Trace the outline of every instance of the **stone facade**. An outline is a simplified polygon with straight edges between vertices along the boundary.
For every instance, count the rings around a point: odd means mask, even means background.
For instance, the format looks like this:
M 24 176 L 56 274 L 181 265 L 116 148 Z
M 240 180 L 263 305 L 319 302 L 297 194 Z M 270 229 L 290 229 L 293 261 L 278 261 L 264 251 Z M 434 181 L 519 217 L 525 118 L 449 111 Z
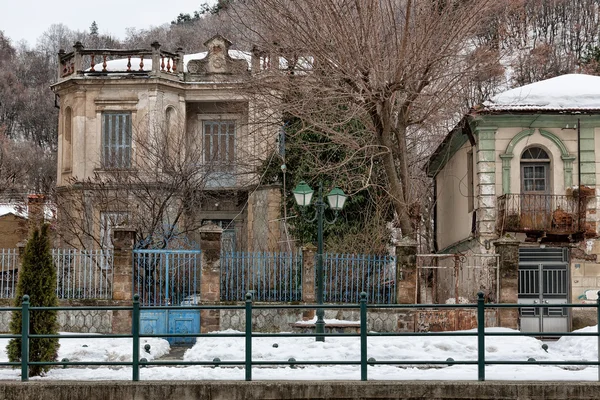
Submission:
M 255 56 L 230 49 L 231 42 L 218 35 L 204 42 L 209 52 L 184 58 L 182 49 L 172 52 L 164 51 L 156 41 L 149 50 L 100 50 L 106 59 L 77 42 L 72 53 L 59 52 L 58 82 L 51 87 L 60 99 L 57 174 L 59 217 L 66 215 L 82 223 L 57 224 L 66 233 L 86 237 L 81 229 L 99 241 L 89 240 L 88 247 L 103 245 L 101 236 L 106 229 L 104 220 L 110 212 L 127 215 L 129 226 L 147 215 L 136 216 L 136 197 L 131 189 L 125 194 L 119 192 L 124 184 L 117 174 L 127 170 L 138 173 L 148 187 L 164 187 L 165 174 L 182 173 L 182 159 L 191 164 L 196 172 L 186 180 L 196 182 L 182 197 L 175 196 L 169 207 L 186 210 L 177 220 L 183 230 L 191 231 L 208 222 L 230 227 L 235 236 L 231 241 L 237 250 L 275 251 L 279 244 L 279 224 L 271 222 L 278 219 L 280 203 L 278 187 L 256 188 L 258 182 L 257 170 L 274 148 L 278 130 L 269 118 L 270 112 L 241 94 L 241 88 L 251 77 L 253 63 L 246 60 Z M 102 193 L 94 186 L 108 181 L 115 192 Z M 124 139 L 124 143 L 111 143 L 115 137 Z M 108 134 L 119 129 L 119 135 Z

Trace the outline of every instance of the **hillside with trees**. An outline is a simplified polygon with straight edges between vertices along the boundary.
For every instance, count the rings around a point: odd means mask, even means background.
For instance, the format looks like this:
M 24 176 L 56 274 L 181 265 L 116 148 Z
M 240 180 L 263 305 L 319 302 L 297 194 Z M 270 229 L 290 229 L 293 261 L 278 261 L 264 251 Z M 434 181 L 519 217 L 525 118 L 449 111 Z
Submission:
M 426 250 L 430 242 L 431 185 L 422 171 L 423 163 L 459 118 L 472 107 L 506 89 L 573 72 L 600 74 L 600 0 L 450 0 L 371 2 L 343 0 L 245 0 L 221 0 L 214 6 L 202 5 L 194 13 L 174 15 L 161 26 L 130 30 L 122 40 L 99 32 L 101 28 L 92 20 L 87 31 L 70 30 L 68 20 L 47 29 L 33 46 L 14 42 L 0 30 L 0 198 L 19 198 L 30 192 L 52 194 L 56 172 L 58 100 L 48 88 L 56 79 L 58 49 L 68 50 L 79 40 L 88 48 L 147 48 L 154 40 L 170 51 L 182 47 L 187 54 L 204 51 L 203 41 L 218 33 L 230 39 L 237 49 L 284 57 L 290 72 L 275 79 L 253 82 L 248 88 L 248 96 L 263 95 L 266 89 L 285 96 L 278 111 L 286 119 L 286 149 L 288 170 L 301 167 L 303 176 L 288 174 L 288 191 L 297 179 L 343 181 L 345 190 L 364 201 L 359 218 L 352 241 L 359 241 L 360 232 L 369 232 L 368 237 L 379 237 L 383 246 L 389 239 L 389 229 L 384 222 L 392 220 L 404 235 L 416 238 Z M 264 176 L 273 182 L 284 178 L 277 169 Z M 296 79 L 303 71 L 308 65 L 314 74 L 311 79 Z M 330 237 L 331 246 L 344 247 L 335 231 Z

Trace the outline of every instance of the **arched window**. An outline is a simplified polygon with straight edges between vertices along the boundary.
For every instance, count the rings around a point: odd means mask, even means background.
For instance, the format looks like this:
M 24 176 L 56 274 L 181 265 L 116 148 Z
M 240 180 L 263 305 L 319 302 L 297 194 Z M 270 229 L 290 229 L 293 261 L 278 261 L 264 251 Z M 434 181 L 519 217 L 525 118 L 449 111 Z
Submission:
M 171 169 L 174 167 L 177 148 L 177 143 L 178 135 L 176 123 L 177 123 L 176 112 L 173 107 L 168 107 L 166 111 L 165 122 L 164 149 L 165 151 L 163 160 L 164 164 L 163 168 L 167 169 Z
M 72 111 L 70 107 L 66 107 L 64 116 L 63 135 L 63 154 L 63 158 L 62 162 L 64 171 L 70 171 L 72 168 Z
M 545 160 L 549 162 L 550 159 L 546 151 L 539 147 L 532 147 L 528 148 L 524 151 L 522 156 L 522 160 Z
M 545 150 L 539 147 L 528 147 L 523 153 L 521 157 L 521 189 L 523 194 L 550 194 L 550 158 Z

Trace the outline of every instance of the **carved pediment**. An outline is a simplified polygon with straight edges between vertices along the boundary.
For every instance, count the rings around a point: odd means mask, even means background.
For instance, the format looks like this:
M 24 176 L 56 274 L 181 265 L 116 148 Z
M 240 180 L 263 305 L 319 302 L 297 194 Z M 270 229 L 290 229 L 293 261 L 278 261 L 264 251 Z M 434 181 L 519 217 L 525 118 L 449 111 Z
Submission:
M 248 72 L 248 64 L 246 60 L 236 59 L 232 59 L 229 55 L 229 49 L 232 43 L 228 40 L 220 35 L 216 35 L 204 43 L 208 50 L 208 54 L 202 59 L 189 61 L 187 65 L 188 73 L 196 75 L 230 74 L 240 74 Z

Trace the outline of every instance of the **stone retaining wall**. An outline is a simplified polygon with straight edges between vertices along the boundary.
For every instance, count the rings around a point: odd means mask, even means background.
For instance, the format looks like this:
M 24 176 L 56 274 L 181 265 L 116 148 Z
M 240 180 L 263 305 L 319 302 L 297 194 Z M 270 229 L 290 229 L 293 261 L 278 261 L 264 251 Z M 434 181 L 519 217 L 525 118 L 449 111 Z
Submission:
M 115 322 L 113 316 L 115 312 L 107 310 L 82 310 L 74 309 L 72 310 L 58 311 L 59 331 L 66 332 L 91 333 L 102 333 L 109 334 L 113 332 Z M 86 300 L 84 301 L 60 301 L 59 306 L 64 307 L 73 306 L 71 307 L 86 306 L 112 306 L 125 305 L 118 302 L 109 300 Z M 0 310 L 0 332 L 3 333 L 9 332 L 9 328 L 12 312 Z M 0 307 L 9 307 L 13 305 L 7 301 L 3 301 Z M 131 326 L 130 322 L 125 325 Z
M 367 316 L 368 331 L 385 332 L 414 332 L 471 329 L 476 328 L 476 310 L 456 310 L 448 309 L 438 310 L 386 309 L 369 309 Z M 291 324 L 303 320 L 308 320 L 314 317 L 314 310 L 300 309 L 289 309 L 253 309 L 253 330 L 261 332 L 287 332 L 292 331 Z M 241 331 L 245 331 L 245 310 L 220 310 L 220 330 L 231 329 Z M 359 321 L 359 311 L 348 309 L 326 309 L 324 319 L 333 319 L 353 321 Z M 485 310 L 486 326 L 497 326 L 496 310 Z
M 366 382 L 354 381 L 321 382 L 317 381 L 267 381 L 259 382 L 203 381 L 99 382 L 55 382 L 44 380 L 25 383 L 17 382 L 4 382 L 0 387 L 0 400 L 27 400 L 42 399 L 65 400 L 81 399 L 92 400 L 143 400 L 208 400 L 309 399 L 349 400 L 354 399 L 421 399 L 436 400 L 459 399 L 507 400 L 511 399 L 548 400 L 581 399 L 585 400 L 597 399 L 600 392 L 600 382 L 486 382 L 396 381 L 384 382 L 370 381 Z

